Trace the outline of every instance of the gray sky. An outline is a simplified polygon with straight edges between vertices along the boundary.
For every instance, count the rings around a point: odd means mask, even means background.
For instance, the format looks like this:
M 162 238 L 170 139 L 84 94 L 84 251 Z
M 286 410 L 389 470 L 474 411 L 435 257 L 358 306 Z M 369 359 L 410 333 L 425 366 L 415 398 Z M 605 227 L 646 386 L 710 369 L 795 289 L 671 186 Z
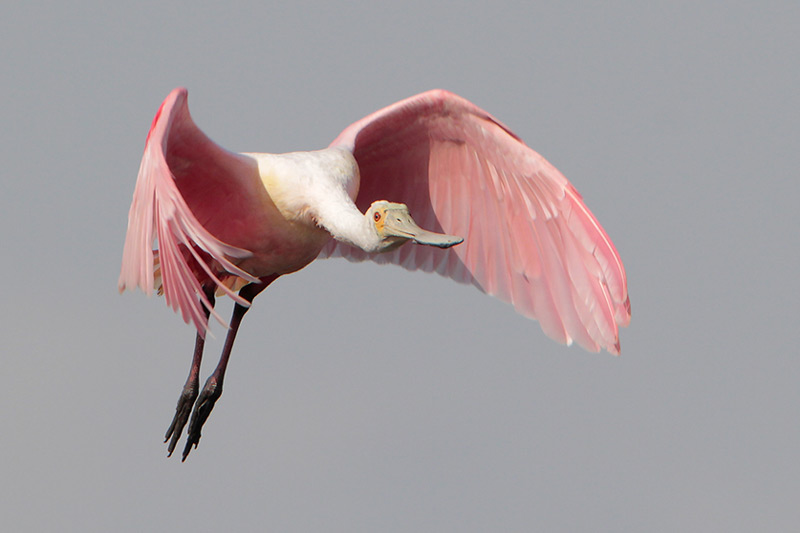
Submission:
M 787 531 L 800 522 L 800 364 L 797 353 L 798 243 L 799 6 L 797 2 L 616 2 L 537 4 L 394 2 L 389 8 L 376 3 L 257 2 L 219 6 L 154 2 L 5 6 L 0 13 L 3 79 L 0 103 L 2 269 L 4 289 L 0 401 L 0 519 L 8 531 L 498 531 Z M 622 336 L 621 358 L 560 346 L 508 306 L 450 281 L 393 268 L 323 260 L 272 285 L 244 320 L 221 398 L 188 462 L 167 458 L 161 442 L 190 363 L 194 332 L 159 299 L 115 292 L 127 215 L 146 132 L 163 97 L 177 85 L 188 86 L 193 117 L 214 140 L 232 150 L 277 152 L 325 147 L 346 125 L 383 106 L 429 88 L 449 88 L 494 114 L 569 177 L 615 242 L 627 269 L 634 319 Z M 219 352 L 222 330 L 207 349 L 204 380 Z M 402 328 L 387 319 L 387 300 L 404 311 Z

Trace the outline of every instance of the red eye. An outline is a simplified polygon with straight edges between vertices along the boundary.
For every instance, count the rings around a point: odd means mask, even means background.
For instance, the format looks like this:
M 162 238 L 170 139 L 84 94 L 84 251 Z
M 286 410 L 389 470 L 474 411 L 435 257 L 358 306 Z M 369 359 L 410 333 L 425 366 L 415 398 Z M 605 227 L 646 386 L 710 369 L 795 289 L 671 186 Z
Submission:
M 381 214 L 379 212 L 375 212 L 374 215 L 374 219 L 376 222 L 380 220 L 381 218 Z

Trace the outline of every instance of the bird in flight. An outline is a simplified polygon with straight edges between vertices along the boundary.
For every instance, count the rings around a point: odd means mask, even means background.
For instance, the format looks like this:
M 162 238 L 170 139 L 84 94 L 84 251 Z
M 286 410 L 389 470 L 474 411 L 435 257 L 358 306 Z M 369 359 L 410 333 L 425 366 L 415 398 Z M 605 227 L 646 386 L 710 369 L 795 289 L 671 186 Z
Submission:
M 498 120 L 470 102 L 445 90 L 432 90 L 392 104 L 350 125 L 324 150 L 279 154 L 230 152 L 216 144 L 195 125 L 189 113 L 186 88 L 177 88 L 168 95 L 156 114 L 148 133 L 131 206 L 119 281 L 119 292 L 138 287 L 148 294 L 156 291 L 197 330 L 191 369 L 165 438 L 171 456 L 188 421 L 189 425 L 182 461 L 199 442 L 202 428 L 222 391 L 224 376 L 237 331 L 254 298 L 280 276 L 300 270 L 318 257 L 337 257 L 397 264 L 407 269 L 433 272 L 474 286 L 513 305 L 519 313 L 537 320 L 545 334 L 559 342 L 619 354 L 619 328 L 630 323 L 630 308 L 624 267 L 613 243 L 567 179 Z M 199 384 L 200 365 L 210 315 L 229 328 L 219 362 L 201 390 Z M 216 296 L 227 295 L 236 302 L 229 325 L 214 309 Z

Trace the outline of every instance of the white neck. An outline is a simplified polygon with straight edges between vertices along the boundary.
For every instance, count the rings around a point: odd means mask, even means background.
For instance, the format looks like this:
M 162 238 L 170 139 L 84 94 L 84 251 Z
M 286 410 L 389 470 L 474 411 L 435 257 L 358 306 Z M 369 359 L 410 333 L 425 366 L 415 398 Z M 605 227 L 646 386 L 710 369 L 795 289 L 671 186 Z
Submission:
M 247 154 L 257 160 L 262 181 L 275 204 L 286 218 L 305 219 L 309 223 L 315 223 L 325 229 L 335 238 L 369 252 L 379 251 L 383 246 L 372 221 L 359 211 L 354 202 L 359 186 L 359 173 L 357 164 L 351 152 L 342 148 L 331 148 L 312 152 L 297 152 L 285 154 Z
M 317 223 L 328 231 L 336 239 L 350 244 L 370 253 L 380 251 L 382 247 L 382 242 L 371 220 L 359 211 L 348 195 L 335 195 L 339 197 L 327 197 L 313 209 Z

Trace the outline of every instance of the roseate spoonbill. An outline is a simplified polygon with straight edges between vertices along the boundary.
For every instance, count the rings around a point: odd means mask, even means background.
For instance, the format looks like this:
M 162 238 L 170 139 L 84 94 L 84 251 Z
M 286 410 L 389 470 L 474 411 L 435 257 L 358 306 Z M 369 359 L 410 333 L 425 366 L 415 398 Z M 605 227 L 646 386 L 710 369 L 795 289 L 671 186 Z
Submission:
M 189 113 L 185 88 L 173 89 L 157 112 L 148 134 L 129 215 L 119 286 L 120 292 L 139 287 L 148 295 L 155 289 L 197 329 L 193 363 L 165 438 L 170 456 L 192 412 L 182 460 L 199 441 L 202 427 L 222 391 L 223 379 L 237 330 L 254 297 L 280 276 L 299 270 L 318 257 L 342 256 L 354 261 L 371 260 L 440 274 L 474 286 L 513 305 L 519 313 L 538 320 L 545 334 L 562 343 L 576 342 L 587 350 L 619 353 L 618 327 L 629 325 L 630 311 L 624 267 L 613 244 L 567 178 L 496 119 L 464 98 L 442 90 L 428 91 L 375 112 L 346 128 L 325 150 L 284 154 L 232 153 L 215 144 L 194 123 Z M 236 302 L 220 360 L 198 397 L 200 365 L 209 315 L 226 324 L 214 310 L 215 295 L 226 294 Z M 437 232 L 424 230 L 410 217 L 412 212 L 421 225 Z

